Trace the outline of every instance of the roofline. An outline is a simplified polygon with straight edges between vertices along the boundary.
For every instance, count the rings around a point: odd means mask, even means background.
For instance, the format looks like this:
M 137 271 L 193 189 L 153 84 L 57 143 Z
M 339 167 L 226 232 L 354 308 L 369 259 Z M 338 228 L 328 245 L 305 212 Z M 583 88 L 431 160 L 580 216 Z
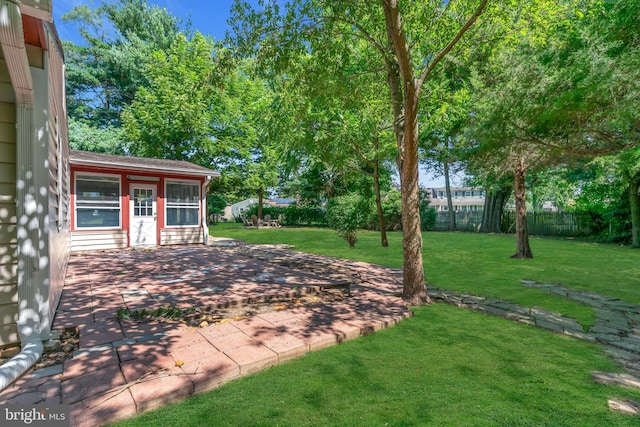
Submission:
M 70 164 L 76 166 L 81 166 L 108 167 L 114 169 L 123 169 L 132 171 L 140 170 L 152 172 L 160 172 L 166 174 L 167 169 L 144 165 L 139 165 L 133 166 L 129 164 L 109 161 L 83 160 L 70 158 Z M 173 169 L 170 171 L 184 175 L 208 177 L 216 178 L 220 177 L 220 173 L 216 171 L 198 172 L 198 171 L 179 169 Z
M 38 19 L 49 22 L 53 22 L 52 6 L 52 2 L 48 1 L 20 0 L 9 0 L 18 5 L 20 9 L 22 14 L 32 16 Z

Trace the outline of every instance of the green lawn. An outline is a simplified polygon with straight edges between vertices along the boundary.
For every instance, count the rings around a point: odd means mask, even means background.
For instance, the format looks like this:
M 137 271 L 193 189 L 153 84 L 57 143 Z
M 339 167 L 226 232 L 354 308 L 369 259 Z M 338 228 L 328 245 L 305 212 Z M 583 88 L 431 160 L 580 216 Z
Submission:
M 515 251 L 515 241 L 513 236 L 472 233 L 452 233 L 430 232 L 424 234 L 424 262 L 427 280 L 433 286 L 486 296 L 500 298 L 528 306 L 541 306 L 577 319 L 586 326 L 594 321 L 593 309 L 585 305 L 548 294 L 542 290 L 526 288 L 521 285 L 522 279 L 561 284 L 571 288 L 587 290 L 640 304 L 640 251 L 622 247 L 569 240 L 532 238 L 531 242 L 534 258 L 526 260 L 509 258 Z M 389 233 L 389 248 L 381 248 L 379 233 L 361 232 L 355 248 L 351 248 L 330 230 L 317 228 L 246 229 L 236 224 L 221 224 L 210 228 L 210 235 L 235 238 L 253 243 L 285 243 L 295 246 L 296 250 L 370 262 L 393 267 L 402 267 L 401 233 Z
M 596 384 L 589 377 L 594 370 L 618 370 L 613 362 L 605 357 L 601 347 L 522 324 L 442 304 L 414 308 L 414 316 L 391 328 L 317 352 L 232 382 L 220 388 L 127 421 L 120 425 L 143 426 L 172 425 L 181 426 L 507 426 L 638 426 L 638 419 L 610 411 L 606 405 L 607 398 L 616 397 L 640 399 L 640 391 Z M 640 252 L 611 246 L 602 246 L 572 241 L 535 239 L 531 242 L 536 259 L 530 260 L 513 260 L 508 257 L 514 249 L 513 237 L 449 233 L 426 233 L 425 238 L 425 266 L 430 283 L 442 287 L 498 297 L 589 317 L 590 309 L 520 286 L 521 278 L 559 283 L 576 288 L 588 289 L 640 303 L 637 269 Z M 245 230 L 226 225 L 211 228 L 212 236 L 226 236 L 258 243 L 288 243 L 300 250 L 397 266 L 401 265 L 400 234 L 390 234 L 390 248 L 380 248 L 377 233 L 362 233 L 356 248 L 350 249 L 329 230 L 309 229 Z

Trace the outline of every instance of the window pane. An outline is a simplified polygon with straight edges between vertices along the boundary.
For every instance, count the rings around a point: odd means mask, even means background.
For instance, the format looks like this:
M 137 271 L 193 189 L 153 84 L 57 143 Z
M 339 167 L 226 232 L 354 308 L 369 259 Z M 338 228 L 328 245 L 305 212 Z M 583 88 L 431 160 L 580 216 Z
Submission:
M 153 189 L 135 188 L 133 193 L 134 216 L 153 216 L 153 205 L 155 201 L 153 195 Z
M 79 209 L 77 211 L 77 228 L 88 227 L 119 227 L 120 209 Z
M 78 228 L 116 227 L 120 227 L 120 180 L 116 177 L 81 175 L 76 178 L 76 222 Z
M 199 225 L 199 216 L 198 218 L 199 208 L 167 208 L 167 226 L 194 225 Z
M 199 223 L 199 208 L 200 196 L 199 185 L 195 183 L 168 182 L 166 186 L 166 197 L 167 201 L 166 212 L 166 216 L 167 226 L 197 226 Z
M 185 205 L 199 204 L 199 189 L 197 184 L 171 183 L 167 183 L 167 201 L 168 205 L 176 205 L 178 204 Z
M 100 203 L 101 204 L 119 204 L 120 200 L 120 187 L 118 178 L 104 177 L 79 177 L 76 181 L 76 193 L 77 201 L 82 204 Z

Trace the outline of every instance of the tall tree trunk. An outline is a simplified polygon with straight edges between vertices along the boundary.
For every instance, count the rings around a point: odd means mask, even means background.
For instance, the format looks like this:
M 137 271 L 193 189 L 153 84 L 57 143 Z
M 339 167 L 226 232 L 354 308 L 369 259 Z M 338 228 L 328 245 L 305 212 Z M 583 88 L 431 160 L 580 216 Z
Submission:
M 516 237 L 516 252 L 511 258 L 534 258 L 530 247 L 527 223 L 526 208 L 525 176 L 526 170 L 524 157 L 517 160 L 514 176 L 514 188 L 516 208 L 516 223 L 515 227 Z
M 634 248 L 640 248 L 640 172 L 629 179 L 629 184 L 628 193 L 631 209 L 632 231 L 632 237 L 631 246 Z
M 448 211 L 449 223 L 449 231 L 455 231 L 457 227 L 456 226 L 456 213 L 454 210 L 451 193 L 449 162 L 444 159 L 443 163 L 445 182 L 445 186 L 447 198 Z
M 379 177 L 379 161 L 377 160 L 373 162 L 374 168 L 374 180 L 375 198 L 378 217 L 378 222 L 380 230 L 381 244 L 384 247 L 388 247 L 388 243 L 386 231 L 386 227 L 382 205 L 381 199 L 381 195 Z
M 259 220 L 261 220 L 263 216 L 262 215 L 263 207 L 263 203 L 264 191 L 261 187 L 258 191 L 258 208 L 257 215 Z
M 422 254 L 422 237 L 420 224 L 418 165 L 418 123 L 417 116 L 419 91 L 417 90 L 408 46 L 403 32 L 397 0 L 382 1 L 384 11 L 388 41 L 396 54 L 397 65 L 387 58 L 386 63 L 394 116 L 394 129 L 398 146 L 398 161 L 401 189 L 403 241 L 403 298 L 408 304 L 419 305 L 432 303 L 426 291 L 426 283 Z
M 406 103 L 413 111 L 406 111 L 405 118 L 404 148 L 405 152 L 401 164 L 400 172 L 401 178 L 402 220 L 404 261 L 403 268 L 404 277 L 403 288 L 403 299 L 413 306 L 432 302 L 426 292 L 426 282 L 423 264 L 423 244 L 420 224 L 419 195 L 418 150 L 417 104 Z
M 479 232 L 488 233 L 502 233 L 501 226 L 504 209 L 513 189 L 513 185 L 511 184 L 508 186 L 504 186 L 498 190 L 490 191 L 486 191 L 482 221 Z

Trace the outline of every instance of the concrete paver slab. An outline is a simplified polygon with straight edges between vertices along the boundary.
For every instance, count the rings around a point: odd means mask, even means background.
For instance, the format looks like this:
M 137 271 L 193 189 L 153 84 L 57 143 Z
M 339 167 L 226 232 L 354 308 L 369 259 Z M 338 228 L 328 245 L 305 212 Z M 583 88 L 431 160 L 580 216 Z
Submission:
M 190 396 L 194 393 L 194 386 L 189 377 L 189 375 L 184 373 L 180 368 L 175 367 L 144 377 L 144 379 L 133 384 L 130 388 L 131 394 L 135 402 L 138 412 L 142 412 L 157 408 L 168 403 Z
M 196 328 L 168 319 L 117 319 L 118 309 L 149 311 L 172 304 L 184 309 L 201 308 L 232 307 L 254 301 L 267 301 L 273 298 L 290 298 L 300 292 L 311 292 L 319 286 L 344 280 L 333 276 L 271 264 L 268 260 L 253 258 L 207 246 L 180 247 L 163 247 L 146 251 L 128 250 L 72 254 L 59 307 L 54 322 L 54 328 L 78 327 L 80 332 L 80 349 L 57 370 L 36 370 L 28 374 L 0 393 L 0 403 L 15 402 L 70 404 L 71 426 L 100 426 L 218 386 L 228 381 L 300 355 L 356 337 L 365 332 L 387 326 L 409 316 L 410 312 L 397 296 L 401 288 L 398 271 L 360 263 L 354 267 L 345 261 L 310 256 L 314 263 L 324 262 L 374 277 L 380 293 L 372 286 L 354 285 L 351 298 L 332 304 L 321 304 L 268 312 L 245 319 Z M 304 264 L 307 255 L 287 252 L 277 255 Z M 47 371 L 49 376 L 37 375 Z
M 102 369 L 108 366 L 118 365 L 119 361 L 116 350 L 113 347 L 109 346 L 108 347 L 104 347 L 92 352 L 88 352 L 83 355 L 77 355 L 72 358 L 65 361 L 64 364 L 64 379 L 66 380 L 83 375 L 87 373 Z
M 232 348 L 224 351 L 224 353 L 232 359 L 240 368 L 241 375 L 246 375 L 268 367 L 274 365 L 278 362 L 278 358 L 277 354 L 262 344 L 256 343 L 255 343 Z
M 62 402 L 66 404 L 71 404 L 82 400 L 86 398 L 125 384 L 126 382 L 119 365 L 106 366 L 102 369 L 88 373 L 62 381 Z

